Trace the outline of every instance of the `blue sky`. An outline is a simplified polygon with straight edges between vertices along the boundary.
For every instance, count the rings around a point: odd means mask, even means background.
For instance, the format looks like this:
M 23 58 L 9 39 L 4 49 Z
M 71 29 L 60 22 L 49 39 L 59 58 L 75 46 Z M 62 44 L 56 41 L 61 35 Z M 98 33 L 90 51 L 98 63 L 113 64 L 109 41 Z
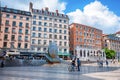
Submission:
M 7 5 L 8 7 L 17 9 L 26 10 L 28 11 L 29 9 L 29 2 L 33 2 L 33 7 L 37 9 L 41 9 L 45 7 L 49 7 L 50 12 L 51 11 L 56 11 L 54 10 L 58 9 L 60 13 L 64 13 L 68 15 L 70 19 L 70 23 L 74 23 L 72 22 L 83 24 L 90 26 L 95 27 L 99 29 L 103 30 L 103 33 L 110 34 L 110 33 L 114 33 L 118 31 L 120 31 L 120 10 L 119 6 L 120 0 L 1 0 L 1 2 L 2 6 L 3 6 Z

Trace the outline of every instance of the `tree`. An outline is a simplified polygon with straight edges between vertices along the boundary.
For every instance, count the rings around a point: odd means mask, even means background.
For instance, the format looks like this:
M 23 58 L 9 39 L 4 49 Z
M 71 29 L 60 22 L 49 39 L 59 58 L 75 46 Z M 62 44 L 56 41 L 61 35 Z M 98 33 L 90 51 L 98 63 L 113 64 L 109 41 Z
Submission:
M 106 54 L 106 58 L 110 59 L 114 59 L 116 54 L 117 53 L 113 50 L 111 50 L 107 48 L 104 49 L 104 50 Z

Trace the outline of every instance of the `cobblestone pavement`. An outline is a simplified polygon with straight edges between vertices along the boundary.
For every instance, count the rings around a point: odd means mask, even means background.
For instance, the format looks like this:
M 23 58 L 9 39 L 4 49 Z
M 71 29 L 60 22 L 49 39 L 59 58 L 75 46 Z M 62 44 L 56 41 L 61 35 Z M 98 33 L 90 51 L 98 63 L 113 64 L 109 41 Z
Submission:
M 92 66 L 88 65 L 90 66 L 85 66 L 85 65 L 81 67 L 81 71 L 80 72 L 76 71 L 74 72 L 70 72 L 67 70 L 68 66 L 69 65 L 61 64 L 57 64 L 51 65 L 45 64 L 47 65 L 40 66 L 24 67 L 8 67 L 0 68 L 0 80 L 103 80 L 98 78 L 93 78 L 93 75 L 92 77 L 88 75 L 91 74 L 92 74 L 100 72 L 105 72 L 117 70 L 120 68 L 118 67 L 104 67 Z

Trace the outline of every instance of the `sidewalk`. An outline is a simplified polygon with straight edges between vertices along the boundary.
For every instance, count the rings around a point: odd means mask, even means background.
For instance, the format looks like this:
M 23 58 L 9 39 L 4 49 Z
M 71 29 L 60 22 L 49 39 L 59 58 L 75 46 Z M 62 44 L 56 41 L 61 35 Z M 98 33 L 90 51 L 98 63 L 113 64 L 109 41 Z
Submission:
M 84 74 L 82 75 L 86 76 L 99 79 L 104 80 L 120 80 L 120 68 L 117 70 L 106 72 L 100 72 L 87 74 Z M 110 63 L 109 66 L 112 67 L 120 67 L 120 63 L 117 63 L 113 64 L 115 63 Z M 93 66 L 97 66 L 95 63 L 93 64 L 86 64 L 84 65 L 88 65 L 91 66 L 89 65 Z

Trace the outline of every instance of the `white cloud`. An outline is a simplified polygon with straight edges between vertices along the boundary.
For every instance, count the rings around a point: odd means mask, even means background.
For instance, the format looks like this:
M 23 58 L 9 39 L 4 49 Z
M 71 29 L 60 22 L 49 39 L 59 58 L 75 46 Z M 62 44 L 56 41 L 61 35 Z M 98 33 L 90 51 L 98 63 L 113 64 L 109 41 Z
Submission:
M 79 9 L 77 9 L 74 11 L 66 14 L 69 15 L 70 19 L 70 23 L 71 22 L 79 23 L 89 25 L 100 29 L 103 30 L 104 33 L 113 33 L 119 29 L 120 31 L 120 17 L 116 15 L 116 14 L 109 10 L 110 9 L 106 6 L 101 4 L 101 2 L 97 1 L 93 1 L 95 2 L 92 2 L 84 7 L 83 11 Z
M 47 7 L 48 7 L 50 11 L 60 10 L 59 11 L 59 12 L 64 13 L 64 11 L 66 8 L 66 2 L 62 2 L 59 0 L 48 0 L 50 1 L 46 0 L 2 0 L 1 2 L 3 6 L 7 5 L 8 7 L 18 9 L 27 10 L 28 12 L 29 8 L 29 2 L 32 2 L 33 3 L 33 7 L 36 9 L 41 9 Z

